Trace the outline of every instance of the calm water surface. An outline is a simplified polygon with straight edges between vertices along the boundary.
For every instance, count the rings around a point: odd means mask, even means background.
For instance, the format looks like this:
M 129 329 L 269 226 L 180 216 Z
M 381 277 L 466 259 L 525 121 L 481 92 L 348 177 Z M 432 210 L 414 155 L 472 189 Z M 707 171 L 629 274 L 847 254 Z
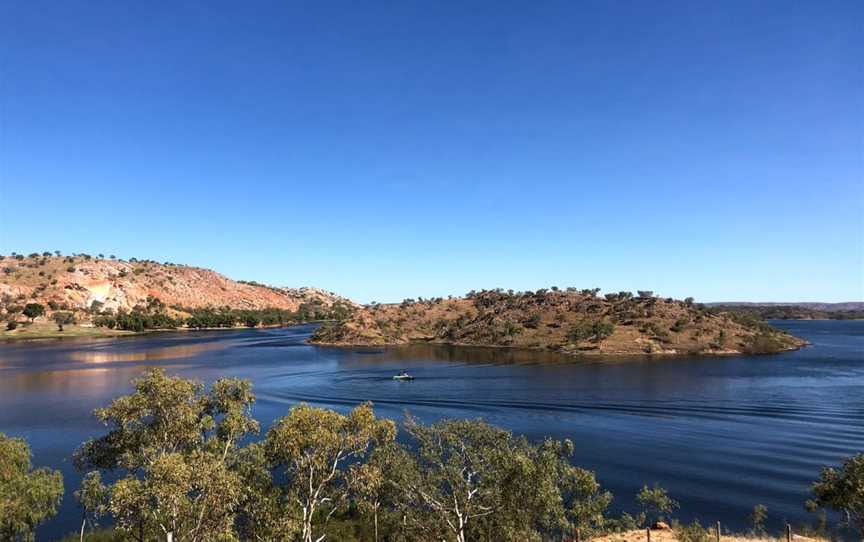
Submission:
M 802 508 L 809 485 L 823 465 L 836 464 L 840 458 L 864 450 L 864 321 L 810 321 L 775 323 L 814 343 L 803 350 L 772 356 L 660 360 L 576 361 L 542 353 L 424 346 L 384 349 L 342 349 L 313 347 L 303 343 L 314 327 L 302 326 L 285 329 L 162 334 L 110 340 L 76 340 L 0 344 L 0 432 L 27 438 L 34 452 L 34 465 L 62 468 L 67 492 L 59 515 L 39 531 L 39 540 L 51 540 L 78 528 L 79 516 L 72 494 L 81 478 L 71 465 L 71 453 L 83 441 L 104 431 L 90 412 L 131 389 L 129 381 L 150 366 L 209 382 L 225 375 L 252 379 L 258 399 L 253 412 L 264 428 L 299 401 L 346 411 L 362 401 L 373 400 L 378 414 L 400 420 L 406 409 L 427 422 L 442 417 L 480 418 L 537 439 L 547 435 L 575 441 L 577 464 L 596 471 L 601 482 L 616 495 L 615 510 L 635 510 L 632 495 L 645 483 L 660 482 L 682 503 L 681 518 L 716 521 L 743 529 L 753 504 L 766 504 L 774 525 L 812 519 Z M 418 377 L 414 382 L 393 382 L 390 377 L 403 367 Z

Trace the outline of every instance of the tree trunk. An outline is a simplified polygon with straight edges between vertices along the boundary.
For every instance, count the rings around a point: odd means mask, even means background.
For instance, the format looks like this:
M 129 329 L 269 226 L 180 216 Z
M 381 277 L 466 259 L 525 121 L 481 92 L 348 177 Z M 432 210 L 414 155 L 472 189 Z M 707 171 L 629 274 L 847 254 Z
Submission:
M 458 518 L 459 522 L 457 535 L 456 542 L 465 542 L 465 525 L 461 516 L 461 514 Z
M 173 532 L 170 531 L 166 533 L 166 542 L 173 542 Z
M 378 532 L 378 508 L 377 503 L 374 510 L 374 538 L 375 542 L 378 542 L 379 535 Z
M 79 537 L 80 542 L 83 542 L 84 538 L 85 529 L 86 523 L 86 517 L 82 519 L 82 522 L 80 532 L 80 539 Z

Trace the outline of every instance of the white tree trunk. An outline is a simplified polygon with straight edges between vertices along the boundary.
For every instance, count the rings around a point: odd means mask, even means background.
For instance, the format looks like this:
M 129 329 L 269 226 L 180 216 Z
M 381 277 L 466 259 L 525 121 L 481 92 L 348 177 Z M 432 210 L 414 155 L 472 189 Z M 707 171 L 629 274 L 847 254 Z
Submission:
M 374 514 L 374 536 L 375 542 L 378 542 L 379 535 L 378 532 L 378 508 L 376 504 Z
M 465 542 L 465 523 L 461 514 L 458 514 L 458 525 L 459 529 L 457 535 L 457 542 Z
M 170 531 L 166 533 L 166 542 L 173 542 L 173 532 Z

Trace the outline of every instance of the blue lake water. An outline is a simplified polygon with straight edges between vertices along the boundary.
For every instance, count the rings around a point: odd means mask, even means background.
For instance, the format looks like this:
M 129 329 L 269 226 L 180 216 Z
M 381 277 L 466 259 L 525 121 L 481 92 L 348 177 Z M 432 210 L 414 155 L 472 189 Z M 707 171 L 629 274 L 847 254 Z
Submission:
M 577 464 L 596 471 L 602 484 L 616 495 L 614 509 L 635 511 L 633 496 L 643 484 L 661 483 L 682 503 L 679 518 L 721 522 L 741 530 L 754 504 L 767 505 L 772 525 L 813 520 L 803 507 L 809 485 L 823 467 L 864 449 L 864 321 L 801 321 L 774 323 L 813 343 L 803 350 L 769 356 L 581 361 L 535 352 L 420 345 L 386 349 L 345 349 L 314 347 L 304 343 L 314 326 L 255 330 L 158 334 L 118 339 L 94 339 L 0 344 L 0 432 L 26 438 L 33 449 L 35 465 L 62 469 L 67 491 L 59 515 L 40 529 L 38 540 L 52 540 L 77 529 L 80 515 L 71 496 L 81 478 L 71 464 L 71 454 L 81 442 L 104 431 L 91 415 L 92 410 L 131 390 L 129 380 L 153 366 L 209 383 L 225 375 L 251 379 L 258 399 L 253 412 L 264 428 L 299 401 L 346 411 L 362 401 L 373 400 L 378 414 L 400 420 L 406 409 L 426 422 L 442 417 L 480 418 L 533 438 L 549 436 L 574 440 Z M 390 377 L 403 368 L 418 378 L 412 382 L 395 382 Z

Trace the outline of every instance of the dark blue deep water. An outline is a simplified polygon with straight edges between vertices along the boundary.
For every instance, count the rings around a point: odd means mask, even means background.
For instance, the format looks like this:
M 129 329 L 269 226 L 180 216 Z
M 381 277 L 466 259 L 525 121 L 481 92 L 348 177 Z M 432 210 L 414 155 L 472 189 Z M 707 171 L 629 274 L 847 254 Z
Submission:
M 79 518 L 72 495 L 80 479 L 69 461 L 78 443 L 105 430 L 92 419 L 91 410 L 130 390 L 129 379 L 154 366 L 208 382 L 225 375 L 252 379 L 258 398 L 254 413 L 265 428 L 297 401 L 344 410 L 366 400 L 374 401 L 378 414 L 400 420 L 406 409 L 427 422 L 440 417 L 480 418 L 534 438 L 549 436 L 574 440 L 577 464 L 596 471 L 601 482 L 616 495 L 616 510 L 634 510 L 633 495 L 645 483 L 661 483 L 682 503 L 680 518 L 717 521 L 742 530 L 753 504 L 766 504 L 774 527 L 783 521 L 802 522 L 813 519 L 803 509 L 809 485 L 821 468 L 864 449 L 864 321 L 803 321 L 775 323 L 813 342 L 807 349 L 773 356 L 602 361 L 580 361 L 532 352 L 421 346 L 387 349 L 342 349 L 313 347 L 304 343 L 313 327 L 192 333 L 166 333 L 111 340 L 74 340 L 0 344 L 0 432 L 27 438 L 34 452 L 34 465 L 63 469 L 67 492 L 59 515 L 39 530 L 39 540 L 50 540 L 77 529 Z M 418 377 L 414 382 L 394 382 L 390 377 L 403 367 Z

